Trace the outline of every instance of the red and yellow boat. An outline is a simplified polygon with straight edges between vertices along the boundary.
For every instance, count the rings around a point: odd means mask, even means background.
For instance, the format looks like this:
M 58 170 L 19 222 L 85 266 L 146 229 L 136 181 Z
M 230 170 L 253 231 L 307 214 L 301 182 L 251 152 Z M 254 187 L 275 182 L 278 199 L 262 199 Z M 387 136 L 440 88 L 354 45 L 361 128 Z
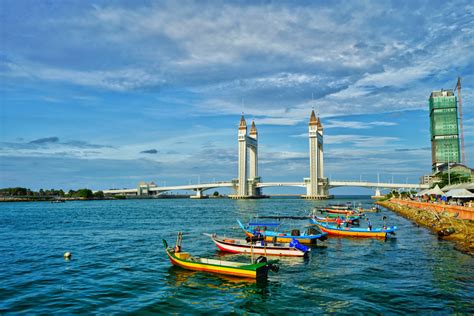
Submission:
M 342 227 L 338 228 L 337 226 L 330 225 L 327 223 L 322 223 L 317 221 L 313 219 L 310 219 L 310 223 L 318 227 L 322 231 L 328 233 L 328 235 L 338 236 L 353 237 L 358 237 L 387 238 L 388 234 L 394 235 L 397 228 L 397 226 L 393 226 L 385 228 L 372 229 L 372 230 L 361 228 L 346 227 Z
M 238 277 L 258 280 L 267 279 L 269 269 L 275 272 L 278 272 L 277 260 L 273 260 L 267 261 L 266 257 L 258 257 L 255 261 L 255 263 L 244 263 L 220 260 L 216 259 L 200 258 L 191 256 L 188 252 L 181 252 L 181 247 L 177 245 L 175 248 L 168 247 L 167 241 L 163 239 L 165 250 L 172 264 L 179 267 L 190 270 L 228 275 Z

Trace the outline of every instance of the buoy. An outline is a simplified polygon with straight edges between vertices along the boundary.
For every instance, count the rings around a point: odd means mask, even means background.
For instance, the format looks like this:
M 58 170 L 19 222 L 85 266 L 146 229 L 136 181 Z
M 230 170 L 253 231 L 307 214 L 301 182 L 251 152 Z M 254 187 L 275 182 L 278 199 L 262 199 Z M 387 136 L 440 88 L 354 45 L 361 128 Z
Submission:
M 64 254 L 64 258 L 67 260 L 71 259 L 72 255 L 72 253 L 68 251 L 69 252 L 65 252 Z

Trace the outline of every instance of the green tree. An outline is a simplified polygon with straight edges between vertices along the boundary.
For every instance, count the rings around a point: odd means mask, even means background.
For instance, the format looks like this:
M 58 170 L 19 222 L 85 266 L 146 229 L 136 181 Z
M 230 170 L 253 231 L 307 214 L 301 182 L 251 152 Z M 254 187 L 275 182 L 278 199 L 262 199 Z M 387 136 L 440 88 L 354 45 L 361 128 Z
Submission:
M 219 197 L 220 195 L 218 191 L 215 191 L 213 194 L 214 197 Z
M 104 199 L 102 198 L 104 198 L 104 194 L 103 191 L 98 191 L 93 194 L 94 198 Z
M 456 184 L 464 182 L 469 182 L 469 180 L 470 180 L 468 176 L 463 176 L 462 174 L 455 172 L 451 172 L 449 175 L 448 172 L 443 172 L 439 177 L 441 181 L 438 184 L 440 188 L 441 188 L 450 184 Z
M 20 187 L 16 187 L 12 188 L 8 188 L 0 189 L 0 195 L 5 196 L 24 196 L 28 194 L 29 189 L 24 188 Z
M 89 199 L 93 197 L 93 192 L 89 189 L 80 189 L 76 191 L 74 195 L 76 197 Z

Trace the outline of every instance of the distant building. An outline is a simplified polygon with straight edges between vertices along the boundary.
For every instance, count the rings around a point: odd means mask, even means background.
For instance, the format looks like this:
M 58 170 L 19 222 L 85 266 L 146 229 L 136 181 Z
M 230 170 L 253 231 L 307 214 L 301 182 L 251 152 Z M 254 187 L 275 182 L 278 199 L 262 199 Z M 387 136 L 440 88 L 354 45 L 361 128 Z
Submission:
M 448 163 L 459 163 L 461 158 L 460 152 L 459 137 L 458 118 L 457 101 L 452 90 L 441 90 L 432 92 L 429 99 L 430 121 L 430 128 L 432 152 L 432 169 L 434 173 L 440 171 L 440 165 Z
M 439 178 L 433 175 L 424 175 L 420 177 L 420 184 L 424 185 L 426 184 L 431 186 L 434 183 L 439 182 Z

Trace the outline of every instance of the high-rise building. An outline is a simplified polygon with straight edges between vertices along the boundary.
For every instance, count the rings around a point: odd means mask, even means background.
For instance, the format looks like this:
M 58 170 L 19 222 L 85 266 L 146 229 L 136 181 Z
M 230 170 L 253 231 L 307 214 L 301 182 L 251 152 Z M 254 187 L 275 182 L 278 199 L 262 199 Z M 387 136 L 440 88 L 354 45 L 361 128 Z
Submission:
M 432 166 L 433 172 L 439 171 L 439 167 L 444 164 L 459 163 L 461 158 L 460 152 L 459 139 L 458 117 L 457 102 L 452 90 L 441 90 L 432 92 L 429 99 L 430 121 L 430 127 L 432 154 Z

